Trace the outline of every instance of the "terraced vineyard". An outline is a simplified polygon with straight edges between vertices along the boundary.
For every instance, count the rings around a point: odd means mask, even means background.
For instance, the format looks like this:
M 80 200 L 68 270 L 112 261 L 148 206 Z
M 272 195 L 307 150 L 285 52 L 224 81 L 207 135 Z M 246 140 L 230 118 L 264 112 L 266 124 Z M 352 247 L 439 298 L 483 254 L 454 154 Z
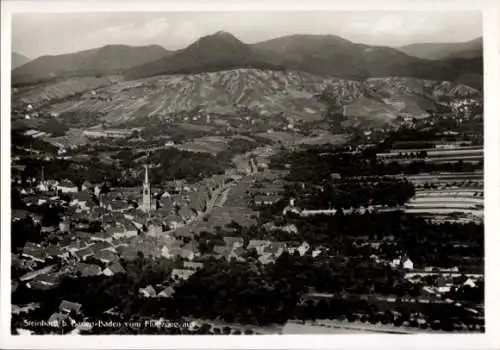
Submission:
M 391 101 L 385 102 L 379 96 L 389 97 L 404 92 L 408 103 L 415 99 L 420 101 L 425 94 L 426 103 L 436 105 L 440 96 L 454 97 L 458 95 L 476 96 L 480 93 L 472 88 L 452 83 L 405 78 L 370 79 L 365 82 L 347 80 L 301 72 L 254 69 L 236 69 L 232 70 L 188 75 L 168 75 L 130 81 L 121 81 L 119 77 L 99 78 L 72 78 L 51 83 L 39 84 L 29 88 L 17 89 L 14 99 L 26 103 L 51 102 L 44 108 L 45 112 L 60 114 L 67 112 L 102 113 L 108 122 L 119 123 L 151 116 L 163 117 L 171 113 L 200 109 L 210 113 L 239 114 L 241 106 L 263 115 L 283 114 L 295 120 L 313 121 L 321 119 L 329 104 L 344 105 L 355 103 L 356 108 L 371 110 L 376 105 L 391 115 L 395 115 L 396 111 Z M 371 119 L 373 112 L 360 117 Z M 384 122 L 392 119 L 384 117 Z M 408 86 L 403 88 L 406 81 Z

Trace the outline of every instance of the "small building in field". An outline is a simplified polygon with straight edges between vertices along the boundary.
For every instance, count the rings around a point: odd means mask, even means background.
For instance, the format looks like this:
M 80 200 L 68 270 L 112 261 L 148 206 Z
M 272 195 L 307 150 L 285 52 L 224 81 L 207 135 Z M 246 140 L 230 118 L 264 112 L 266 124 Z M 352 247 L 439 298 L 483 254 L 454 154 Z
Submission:
M 126 271 L 120 263 L 116 262 L 104 269 L 103 274 L 106 276 L 111 276 L 122 273 L 126 273 Z
M 177 280 L 186 280 L 190 278 L 196 271 L 195 271 L 188 269 L 173 269 L 171 275 L 172 279 Z

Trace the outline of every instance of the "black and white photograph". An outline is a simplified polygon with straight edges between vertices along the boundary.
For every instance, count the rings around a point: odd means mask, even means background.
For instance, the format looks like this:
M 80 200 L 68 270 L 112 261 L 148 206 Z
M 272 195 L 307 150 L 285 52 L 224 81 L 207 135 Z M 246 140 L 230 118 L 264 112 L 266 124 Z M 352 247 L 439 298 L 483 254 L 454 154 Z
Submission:
M 2 160 L 2 280 L 2 299 L 9 297 L 5 328 L 13 339 L 41 335 L 63 336 L 182 335 L 254 336 L 279 335 L 484 335 L 492 331 L 486 323 L 485 279 L 485 215 L 498 218 L 498 206 L 485 210 L 486 168 L 485 126 L 498 129 L 498 115 L 485 117 L 485 51 L 484 12 L 479 9 L 450 10 L 370 9 L 292 11 L 283 5 L 279 11 L 206 9 L 122 11 L 117 4 L 113 11 L 23 11 L 11 13 L 9 53 L 2 52 L 2 76 L 8 70 L 8 111 L 2 110 Z M 497 178 L 487 191 L 499 191 Z

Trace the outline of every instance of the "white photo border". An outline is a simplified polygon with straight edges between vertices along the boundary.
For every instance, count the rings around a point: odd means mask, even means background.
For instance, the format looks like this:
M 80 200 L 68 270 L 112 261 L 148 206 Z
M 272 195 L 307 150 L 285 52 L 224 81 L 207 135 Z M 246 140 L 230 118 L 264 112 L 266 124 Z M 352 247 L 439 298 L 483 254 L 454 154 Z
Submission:
M 215 349 L 238 348 L 273 349 L 346 349 L 350 348 L 389 349 L 500 349 L 500 300 L 499 276 L 500 256 L 497 251 L 500 246 L 500 235 L 497 230 L 500 216 L 500 175 L 499 171 L 500 157 L 499 151 L 500 111 L 500 3 L 496 0 L 416 0 L 304 1 L 221 1 L 101 1 L 15 1 L 3 0 L 1 4 L 1 194 L 0 348 L 63 349 L 149 348 L 184 349 Z M 481 11 L 483 15 L 484 65 L 485 183 L 485 310 L 486 330 L 485 334 L 415 335 L 384 335 L 380 334 L 330 335 L 197 336 L 98 336 L 58 335 L 31 336 L 11 335 L 10 227 L 10 111 L 11 17 L 13 13 L 22 12 L 36 13 L 73 12 L 110 12 L 131 11 L 146 12 L 165 11 L 317 11 L 329 11 L 357 10 L 432 11 Z

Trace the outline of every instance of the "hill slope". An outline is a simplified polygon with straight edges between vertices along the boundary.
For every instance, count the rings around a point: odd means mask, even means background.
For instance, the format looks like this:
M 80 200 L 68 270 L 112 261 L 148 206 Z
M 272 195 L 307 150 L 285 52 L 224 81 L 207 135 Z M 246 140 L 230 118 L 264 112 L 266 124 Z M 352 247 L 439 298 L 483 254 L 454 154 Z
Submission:
M 31 82 L 49 77 L 61 77 L 81 75 L 93 75 L 114 74 L 120 71 L 155 60 L 171 53 L 158 45 L 135 47 L 123 45 L 109 45 L 97 49 L 93 49 L 74 53 L 51 56 L 43 56 L 13 70 L 12 74 L 13 82 L 16 83 Z
M 23 55 L 13 51 L 11 57 L 11 69 L 14 69 L 23 65 L 29 62 L 31 59 Z
M 399 48 L 399 50 L 411 56 L 420 58 L 433 60 L 450 59 L 460 58 L 465 59 L 477 58 L 483 56 L 483 41 L 481 37 L 470 41 L 457 43 L 423 43 L 407 45 Z
M 398 95 L 396 103 L 420 110 L 433 110 L 442 96 L 454 97 L 463 96 L 481 96 L 480 92 L 470 87 L 454 83 L 408 78 L 374 78 L 362 82 L 335 78 L 294 71 L 281 72 L 273 70 L 253 69 L 235 69 L 224 71 L 184 75 L 163 75 L 139 80 L 114 82 L 77 96 L 68 95 L 61 89 L 51 89 L 56 100 L 46 105 L 46 111 L 59 114 L 67 112 L 102 114 L 106 120 L 112 123 L 139 119 L 150 116 L 165 117 L 169 114 L 184 111 L 202 110 L 213 113 L 240 115 L 241 107 L 265 116 L 281 113 L 293 119 L 314 120 L 320 119 L 328 105 L 344 106 L 356 102 L 357 108 L 372 110 L 384 110 L 390 119 L 398 112 L 390 98 Z M 44 98 L 49 87 L 45 84 L 38 88 L 18 89 L 15 99 L 24 103 L 37 103 L 38 97 Z M 372 115 L 367 112 L 362 115 L 369 119 Z

